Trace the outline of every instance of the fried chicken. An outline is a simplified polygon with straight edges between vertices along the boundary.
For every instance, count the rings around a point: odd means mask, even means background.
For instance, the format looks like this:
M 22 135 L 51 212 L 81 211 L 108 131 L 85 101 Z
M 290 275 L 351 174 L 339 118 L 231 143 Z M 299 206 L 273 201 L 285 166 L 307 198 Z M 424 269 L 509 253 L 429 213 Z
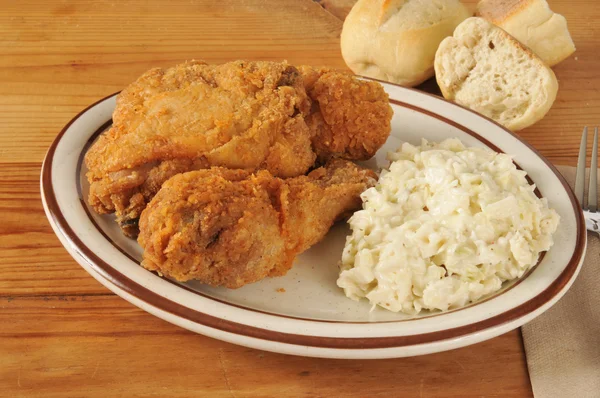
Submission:
M 314 170 L 306 176 L 284 179 L 274 177 L 267 171 L 259 171 L 254 174 L 241 170 L 214 168 L 180 174 L 167 181 L 141 214 L 138 242 L 144 249 L 143 267 L 181 281 L 196 279 L 209 285 L 237 288 L 270 276 L 284 275 L 291 267 L 295 257 L 322 239 L 335 221 L 360 208 L 361 204 L 360 193 L 376 183 L 376 173 L 344 160 L 332 160 L 326 166 Z
M 301 71 L 287 63 L 238 61 L 220 65 L 209 65 L 203 62 L 192 61 L 167 69 L 151 69 L 118 96 L 111 129 L 100 137 L 85 156 L 90 186 L 89 204 L 99 213 L 116 213 L 117 221 L 127 236 L 136 237 L 138 230 L 137 222 L 141 212 L 167 179 L 179 173 L 217 166 L 251 172 L 262 169 L 268 170 L 274 176 L 286 178 L 304 174 L 318 163 L 323 163 L 332 158 L 357 160 L 370 158 L 389 136 L 392 112 L 387 95 L 378 83 L 359 80 L 348 74 L 325 69 L 301 67 Z
M 348 74 L 326 68 L 317 68 L 302 66 L 298 68 L 302 74 L 306 91 L 313 102 L 311 112 L 305 118 L 307 124 L 312 132 L 312 139 L 313 149 L 319 158 L 325 160 L 334 157 L 338 157 L 351 160 L 366 160 L 372 157 L 388 138 L 391 118 L 393 113 L 389 105 L 387 96 L 379 83 L 359 80 Z

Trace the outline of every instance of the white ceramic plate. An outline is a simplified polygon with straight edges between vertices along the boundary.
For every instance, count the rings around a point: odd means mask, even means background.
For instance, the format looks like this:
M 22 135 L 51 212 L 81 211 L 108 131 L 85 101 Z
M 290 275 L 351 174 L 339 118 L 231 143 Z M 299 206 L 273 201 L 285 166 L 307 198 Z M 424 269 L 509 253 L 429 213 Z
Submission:
M 343 224 L 336 225 L 323 241 L 300 256 L 292 270 L 284 277 L 268 279 L 236 290 L 209 287 L 196 283 L 180 284 L 160 277 L 140 267 L 141 249 L 136 242 L 123 236 L 111 216 L 98 216 L 86 204 L 88 186 L 82 159 L 88 146 L 109 125 L 115 104 L 116 94 L 97 102 L 74 118 L 58 136 L 48 151 L 42 170 L 41 188 L 45 211 L 55 232 L 69 253 L 95 278 L 118 295 L 150 313 L 187 329 L 230 342 L 260 349 L 298 355 L 341 358 L 380 358 L 418 355 L 456 348 L 494 337 L 524 324 L 552 306 L 570 287 L 581 266 L 586 243 L 586 236 L 582 213 L 566 183 L 554 168 L 532 148 L 504 128 L 473 112 L 428 94 L 384 83 L 394 110 L 392 133 L 386 144 L 368 164 L 374 167 L 386 167 L 385 153 L 398 147 L 402 140 L 418 144 L 422 136 L 433 141 L 457 136 L 468 146 L 485 146 L 514 155 L 515 162 L 526 171 L 562 219 L 555 237 L 555 245 L 534 269 L 516 283 L 506 284 L 501 292 L 462 309 L 444 313 L 425 313 L 415 318 L 378 309 L 373 311 L 367 302 L 357 303 L 346 298 L 336 284 L 339 261 L 348 227 Z

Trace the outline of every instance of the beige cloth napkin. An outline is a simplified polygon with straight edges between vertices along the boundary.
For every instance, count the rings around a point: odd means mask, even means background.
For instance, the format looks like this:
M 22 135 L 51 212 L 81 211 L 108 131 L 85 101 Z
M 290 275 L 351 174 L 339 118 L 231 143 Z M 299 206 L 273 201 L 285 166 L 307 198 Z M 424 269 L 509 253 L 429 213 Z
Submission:
M 572 397 L 581 398 L 600 397 L 600 239 L 595 235 L 588 232 L 588 246 L 584 264 L 578 277 L 565 296 L 549 310 L 523 327 L 522 331 L 530 377 L 535 398 L 558 397 Z M 560 171 L 572 187 L 575 179 L 575 167 L 559 167 Z

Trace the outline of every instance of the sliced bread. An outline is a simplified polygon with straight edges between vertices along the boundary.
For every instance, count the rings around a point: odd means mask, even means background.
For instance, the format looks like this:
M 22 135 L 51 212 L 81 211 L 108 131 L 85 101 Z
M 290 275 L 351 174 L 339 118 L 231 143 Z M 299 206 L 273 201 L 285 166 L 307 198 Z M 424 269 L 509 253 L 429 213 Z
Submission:
M 557 64 L 572 54 L 575 50 L 575 46 L 568 30 L 566 20 L 562 15 L 554 13 L 550 8 L 546 0 L 481 0 L 477 6 L 476 14 L 502 28 L 522 43 L 528 47 L 546 63 L 550 66 Z
M 543 61 L 506 32 L 481 18 L 473 17 L 466 20 L 457 27 L 453 36 L 443 40 L 436 53 L 434 66 L 438 84 L 445 98 L 470 108 L 496 121 L 511 130 L 516 131 L 528 127 L 544 117 L 551 107 L 556 97 L 558 86 L 557 80 L 552 70 Z

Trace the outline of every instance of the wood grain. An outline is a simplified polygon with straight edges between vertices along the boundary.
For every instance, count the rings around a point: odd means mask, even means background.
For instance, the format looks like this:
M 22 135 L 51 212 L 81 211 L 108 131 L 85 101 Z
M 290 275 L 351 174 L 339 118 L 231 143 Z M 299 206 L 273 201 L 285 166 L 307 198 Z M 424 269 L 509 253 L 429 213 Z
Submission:
M 8 297 L 28 295 L 61 294 L 96 294 L 109 292 L 74 262 L 62 246 L 50 227 L 43 211 L 38 184 L 40 169 L 40 163 L 4 163 L 0 168 L 0 249 L 0 296 Z
M 149 315 L 117 297 L 105 296 L 47 296 L 0 301 L 0 340 L 0 388 L 5 393 L 44 397 L 83 396 L 87 397 L 120 395 L 129 396 L 153 395 L 177 397 L 198 396 L 225 397 L 272 397 L 276 396 L 323 397 L 405 396 L 410 397 L 479 397 L 484 396 L 521 397 L 530 388 L 521 353 L 513 348 L 520 332 L 515 331 L 472 348 L 414 358 L 362 361 L 316 359 L 288 356 L 239 347 L 188 332 Z
M 345 67 L 339 48 L 339 33 L 352 0 L 320 0 L 334 15 L 324 10 L 318 3 L 308 0 L 180 1 L 20 1 L 0 0 L 0 229 L 0 395 L 9 397 L 30 396 L 218 396 L 422 396 L 427 397 L 532 396 L 519 331 L 464 349 L 422 357 L 379 361 L 342 361 L 290 357 L 239 347 L 187 332 L 144 313 L 111 294 L 77 265 L 61 246 L 45 219 L 39 195 L 39 172 L 44 153 L 60 129 L 85 106 L 122 88 L 145 70 L 194 58 L 216 63 L 240 58 L 276 60 L 286 59 L 293 63 Z M 553 10 L 566 15 L 578 52 L 554 69 L 560 81 L 559 96 L 548 117 L 520 134 L 556 164 L 574 164 L 582 125 L 600 125 L 600 5 L 594 1 L 550 1 Z M 435 92 L 435 81 L 428 81 L 421 88 Z

